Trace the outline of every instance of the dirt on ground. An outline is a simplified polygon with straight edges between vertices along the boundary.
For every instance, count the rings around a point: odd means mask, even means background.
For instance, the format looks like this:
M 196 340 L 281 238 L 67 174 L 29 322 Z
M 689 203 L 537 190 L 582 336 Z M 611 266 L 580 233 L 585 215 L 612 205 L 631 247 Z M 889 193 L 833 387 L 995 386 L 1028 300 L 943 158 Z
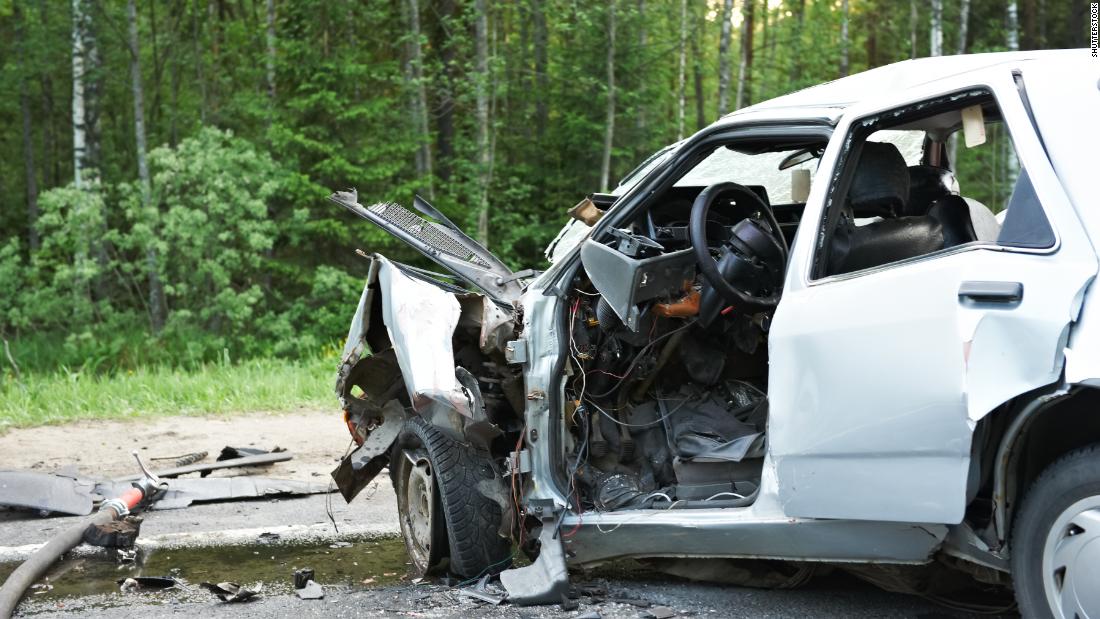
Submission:
M 278 446 L 292 451 L 293 460 L 278 464 L 276 469 L 225 469 L 214 472 L 211 476 L 229 476 L 247 473 L 265 474 L 282 478 L 308 480 L 326 479 L 348 447 L 350 436 L 339 411 L 334 406 L 333 410 L 284 413 L 254 413 L 211 416 L 156 417 L 117 421 L 82 421 L 61 425 L 14 429 L 0 435 L 0 469 L 27 469 L 48 472 L 75 465 L 83 474 L 105 477 L 136 473 L 137 469 L 130 452 L 136 449 L 153 470 L 174 467 L 172 460 L 150 460 L 204 451 L 210 452 L 205 461 L 213 461 L 224 446 L 256 448 L 270 450 Z

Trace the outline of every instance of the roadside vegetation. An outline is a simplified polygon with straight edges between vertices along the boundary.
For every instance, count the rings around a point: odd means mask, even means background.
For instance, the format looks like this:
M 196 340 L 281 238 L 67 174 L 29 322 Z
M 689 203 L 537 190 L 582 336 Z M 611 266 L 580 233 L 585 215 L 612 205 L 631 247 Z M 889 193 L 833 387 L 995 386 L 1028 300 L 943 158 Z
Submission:
M 331 408 L 338 414 L 331 388 L 334 375 L 335 357 L 317 356 L 302 360 L 257 358 L 239 362 L 209 362 L 185 368 L 158 366 L 106 373 L 64 368 L 27 374 L 18 379 L 9 373 L 0 384 L 0 434 L 8 429 L 86 419 L 133 419 L 156 415 L 202 415 L 254 411 L 291 412 L 301 409 Z
M 514 267 L 537 267 L 570 206 L 592 191 L 605 191 L 654 150 L 694 133 L 727 112 L 779 95 L 898 60 L 940 54 L 1086 46 L 1088 4 L 990 0 L 938 0 L 919 2 L 792 0 L 577 1 L 395 0 L 390 2 L 85 0 L 0 2 L 0 112 L 0 340 L 0 428 L 86 417 L 327 406 L 333 350 L 345 332 L 366 272 L 356 247 L 425 265 L 410 249 L 324 200 L 332 190 L 356 187 L 363 203 L 392 200 L 407 204 L 418 192 Z M 1007 197 L 1011 149 L 997 147 L 987 159 L 960 162 L 959 176 L 969 195 L 995 207 Z

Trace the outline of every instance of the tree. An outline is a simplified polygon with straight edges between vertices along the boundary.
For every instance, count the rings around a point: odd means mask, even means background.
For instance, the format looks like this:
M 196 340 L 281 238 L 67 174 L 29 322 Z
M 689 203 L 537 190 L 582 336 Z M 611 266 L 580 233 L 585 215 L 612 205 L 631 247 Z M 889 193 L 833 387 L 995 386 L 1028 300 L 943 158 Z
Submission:
M 95 40 L 91 37 L 89 25 L 92 18 L 85 12 L 84 0 L 72 0 L 72 110 L 74 183 L 77 189 L 83 189 L 86 180 L 88 159 L 87 126 L 88 117 L 85 98 L 85 83 L 90 56 L 89 41 Z
M 801 85 L 803 65 L 802 50 L 802 41 L 805 18 L 806 0 L 795 0 L 794 11 L 793 10 L 795 23 L 793 27 L 794 31 L 792 35 L 793 42 L 792 47 L 792 56 L 790 64 L 788 90 L 793 90 Z
M 417 176 L 424 182 L 428 199 L 434 199 L 433 174 L 427 101 L 422 62 L 421 36 L 418 0 L 405 0 L 402 5 L 408 27 L 408 38 L 406 46 L 405 71 L 410 92 L 410 113 L 418 145 L 416 153 L 416 162 Z
M 932 0 L 931 5 L 930 28 L 930 56 L 941 56 L 943 53 L 943 0 Z
M 960 9 L 958 39 L 956 50 L 957 55 L 965 54 L 967 50 L 967 42 L 970 11 L 970 0 L 960 0 Z
M 134 119 L 134 133 L 142 209 L 148 217 L 153 208 L 151 195 L 152 189 L 147 158 L 143 87 L 140 60 L 140 50 L 135 0 L 128 0 L 127 13 L 129 32 L 129 43 Z M 155 243 L 151 241 L 147 244 L 145 249 L 149 299 L 148 304 L 151 329 L 155 334 L 164 327 L 167 312 L 164 303 L 164 290 L 160 279 L 158 254 Z
M 718 104 L 718 116 L 722 117 L 727 113 L 731 72 L 729 53 L 731 38 L 733 0 L 723 0 L 722 9 L 720 13 L 721 26 L 720 31 L 720 40 L 718 53 L 719 69 Z
M 17 63 L 19 74 L 19 101 L 21 120 L 25 183 L 28 246 L 31 251 L 38 250 L 39 240 L 35 225 L 38 218 L 38 190 L 32 130 L 33 123 L 26 77 L 27 70 L 26 49 L 26 21 L 17 2 L 14 6 L 17 25 L 15 29 L 16 43 L 18 56 Z
M 696 18 L 693 11 L 692 20 L 694 24 L 691 39 L 691 46 L 694 92 L 696 124 L 695 131 L 702 130 L 709 122 L 705 115 L 704 88 L 702 66 L 702 56 L 700 48 L 700 38 L 704 35 L 706 19 Z
M 917 4 L 917 0 L 910 0 L 910 17 L 909 21 L 910 31 L 910 58 L 913 59 L 917 57 L 918 8 Z
M 477 136 L 477 149 L 479 160 L 479 171 L 477 234 L 479 242 L 487 247 L 489 243 L 489 206 L 488 195 L 491 178 L 492 155 L 490 150 L 489 83 L 488 24 L 486 0 L 475 0 L 476 92 Z
M 615 59 L 616 21 L 615 0 L 608 0 L 607 7 L 607 50 L 606 73 L 607 77 L 606 88 L 606 119 L 600 185 L 602 191 L 608 191 L 610 184 L 611 161 L 615 121 Z
M 751 92 L 753 53 L 753 30 L 754 0 L 743 0 L 742 7 L 741 50 L 740 66 L 735 108 L 739 109 L 750 104 Z
M 687 0 L 681 0 L 680 9 L 679 52 L 678 77 L 677 136 L 677 140 L 683 139 L 684 135 L 686 104 L 686 64 L 687 42 Z
M 841 5 L 841 54 L 839 71 L 840 77 L 846 77 L 849 73 L 849 4 L 848 0 L 842 0 Z M 933 0 L 933 2 L 938 2 L 942 0 Z
M 1005 12 L 1006 44 L 1008 51 L 1017 51 L 1020 49 L 1019 42 L 1019 31 L 1018 6 L 1016 0 L 1007 0 Z
M 267 95 L 269 100 L 268 122 L 269 126 L 275 110 L 276 98 L 276 15 L 274 0 L 266 0 L 266 53 L 265 58 Z
M 536 133 L 537 137 L 542 138 L 546 131 L 549 117 L 549 110 L 547 102 L 549 85 L 547 72 L 548 62 L 548 31 L 542 0 L 531 0 L 531 8 L 534 30 L 534 49 L 535 81 Z

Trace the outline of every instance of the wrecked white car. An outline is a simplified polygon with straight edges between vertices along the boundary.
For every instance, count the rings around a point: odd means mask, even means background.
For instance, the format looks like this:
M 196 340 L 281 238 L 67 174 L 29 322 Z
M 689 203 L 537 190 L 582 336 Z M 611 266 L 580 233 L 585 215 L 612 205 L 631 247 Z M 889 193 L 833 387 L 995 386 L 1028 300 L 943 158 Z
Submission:
M 1100 413 L 1100 317 L 1094 288 L 1100 227 L 1093 149 L 1100 145 L 1100 66 L 1080 51 L 979 55 L 907 61 L 768 101 L 732 114 L 651 158 L 612 194 L 594 194 L 571 212 L 574 218 L 547 253 L 554 259 L 546 272 L 513 272 L 421 199 L 413 212 L 395 204 L 361 205 L 354 192 L 333 194 L 332 200 L 380 226 L 443 266 L 447 278 L 374 255 L 344 353 L 336 389 L 357 448 L 334 474 L 348 500 L 387 465 L 393 479 L 410 557 L 422 572 L 443 566 L 464 578 L 495 572 L 514 603 L 556 603 L 567 590 L 567 568 L 634 556 L 675 574 L 770 586 L 796 585 L 821 565 L 840 565 L 893 590 L 930 592 L 951 573 L 1013 588 L 1025 616 L 1083 617 L 1100 615 Z M 1018 175 L 1004 203 L 982 205 L 956 177 L 951 156 L 982 152 L 997 136 Z M 537 558 L 529 567 L 509 569 L 515 551 Z

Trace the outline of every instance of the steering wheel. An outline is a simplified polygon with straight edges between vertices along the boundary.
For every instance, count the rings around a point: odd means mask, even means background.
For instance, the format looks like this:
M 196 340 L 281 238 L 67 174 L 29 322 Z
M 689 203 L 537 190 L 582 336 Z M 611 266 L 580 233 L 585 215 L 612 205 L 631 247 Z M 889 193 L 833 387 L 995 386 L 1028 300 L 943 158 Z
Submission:
M 764 310 L 774 308 L 778 304 L 788 253 L 786 242 L 770 207 L 753 190 L 732 181 L 710 185 L 700 193 L 693 203 L 689 226 L 689 236 L 700 273 L 710 286 L 727 302 L 740 308 Z M 723 240 L 720 258 L 715 258 L 712 254 L 706 238 L 707 217 L 712 205 L 720 196 L 731 197 L 742 210 L 760 214 L 763 219 L 747 217 L 735 225 L 728 239 Z M 757 296 L 757 291 L 769 287 L 772 292 L 766 296 Z M 742 290 L 747 286 L 752 286 L 751 290 Z

